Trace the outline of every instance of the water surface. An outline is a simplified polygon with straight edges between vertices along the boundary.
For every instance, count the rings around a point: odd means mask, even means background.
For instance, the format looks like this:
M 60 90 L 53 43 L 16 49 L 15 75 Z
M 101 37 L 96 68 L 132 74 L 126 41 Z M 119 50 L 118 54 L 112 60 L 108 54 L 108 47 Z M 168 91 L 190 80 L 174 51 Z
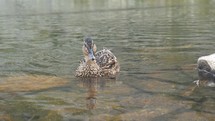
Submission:
M 135 120 L 164 121 L 180 120 L 187 121 L 212 121 L 215 117 L 215 103 L 214 88 L 210 88 L 202 86 L 197 88 L 192 82 L 198 79 L 196 68 L 196 62 L 198 57 L 209 54 L 214 53 L 215 23 L 215 0 L 209 0 L 139 0 L 60 0 L 0 0 L 0 100 L 0 120 L 15 120 L 19 121 L 28 120 L 38 120 L 45 121 L 49 120 L 56 121 L 62 120 L 66 121 L 77 120 Z M 105 47 L 110 48 L 117 57 L 120 63 L 121 69 L 120 74 L 116 80 L 104 79 L 93 79 L 81 80 L 74 77 L 75 70 L 79 64 L 79 60 L 83 58 L 81 48 L 84 36 L 91 36 L 96 44 L 98 49 Z

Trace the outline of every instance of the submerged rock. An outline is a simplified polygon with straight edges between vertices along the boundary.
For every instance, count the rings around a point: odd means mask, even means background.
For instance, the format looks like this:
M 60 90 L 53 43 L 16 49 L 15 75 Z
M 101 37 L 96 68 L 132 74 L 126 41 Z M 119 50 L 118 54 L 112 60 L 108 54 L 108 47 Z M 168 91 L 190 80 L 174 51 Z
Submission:
M 17 76 L 9 77 L 5 78 L 0 81 L 0 92 L 21 92 L 36 91 L 50 88 L 62 86 L 68 83 L 68 80 L 64 78 L 54 76 L 38 75 L 25 75 L 23 76 Z
M 197 67 L 198 71 L 199 79 L 197 83 L 205 82 L 203 83 L 206 84 L 208 86 L 215 86 L 215 54 L 210 54 L 212 55 L 204 56 L 200 57 L 197 62 Z

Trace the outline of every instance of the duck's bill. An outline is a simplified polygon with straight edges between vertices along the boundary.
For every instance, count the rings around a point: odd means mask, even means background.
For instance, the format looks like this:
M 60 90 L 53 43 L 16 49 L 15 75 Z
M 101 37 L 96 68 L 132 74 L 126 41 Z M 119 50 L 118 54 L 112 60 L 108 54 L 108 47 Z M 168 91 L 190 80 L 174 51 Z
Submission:
M 89 56 L 90 60 L 95 60 L 95 55 L 94 57 L 93 50 L 91 48 L 89 51 Z

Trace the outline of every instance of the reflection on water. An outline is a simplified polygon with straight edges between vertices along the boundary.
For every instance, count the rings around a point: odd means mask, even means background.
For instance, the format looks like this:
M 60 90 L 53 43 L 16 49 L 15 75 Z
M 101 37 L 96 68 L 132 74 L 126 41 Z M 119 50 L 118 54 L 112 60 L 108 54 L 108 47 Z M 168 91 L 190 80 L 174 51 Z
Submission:
M 198 79 L 196 67 L 196 62 L 198 57 L 214 53 L 215 23 L 215 0 L 209 0 L 119 0 L 8 0 L 0 0 L 0 84 L 0 120 L 16 120 L 20 121 L 27 120 L 115 120 L 149 120 L 153 121 L 162 120 L 181 120 L 188 121 L 193 120 L 210 121 L 214 120 L 215 106 L 214 88 L 210 88 L 202 86 L 196 87 L 193 81 Z M 118 58 L 121 66 L 121 71 L 119 76 L 116 81 L 104 80 L 80 80 L 74 77 L 74 72 L 77 67 L 82 56 L 81 48 L 84 36 L 91 36 L 96 44 L 99 50 L 104 47 L 110 48 Z
M 97 91 L 97 83 L 98 79 L 96 78 L 87 78 L 89 79 L 84 79 L 80 82 L 83 84 L 83 87 L 87 88 L 86 104 L 86 105 L 88 109 L 92 109 L 96 108 L 96 103 L 97 97 L 96 99 Z
M 86 107 L 89 109 L 94 109 L 96 108 L 97 98 L 98 91 L 106 90 L 105 89 L 106 85 L 107 86 L 106 82 L 107 83 L 111 84 L 109 83 L 115 84 L 116 82 L 114 81 L 117 81 L 113 79 L 97 78 L 83 78 L 79 80 L 78 80 L 80 84 L 79 83 L 80 87 L 85 88 L 86 88 L 87 91 L 85 92 L 87 93 L 86 96 Z

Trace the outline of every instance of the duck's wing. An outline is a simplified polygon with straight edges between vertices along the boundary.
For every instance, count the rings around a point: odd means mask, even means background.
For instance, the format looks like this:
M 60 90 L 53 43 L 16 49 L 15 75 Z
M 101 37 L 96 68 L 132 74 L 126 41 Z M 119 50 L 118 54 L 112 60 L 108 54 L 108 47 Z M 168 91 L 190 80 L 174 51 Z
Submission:
M 108 73 L 112 75 L 114 75 L 118 72 L 119 72 L 120 69 L 119 64 L 115 55 L 108 49 L 105 48 L 101 50 L 97 52 L 96 51 L 95 58 L 96 56 L 96 61 L 100 68 Z

